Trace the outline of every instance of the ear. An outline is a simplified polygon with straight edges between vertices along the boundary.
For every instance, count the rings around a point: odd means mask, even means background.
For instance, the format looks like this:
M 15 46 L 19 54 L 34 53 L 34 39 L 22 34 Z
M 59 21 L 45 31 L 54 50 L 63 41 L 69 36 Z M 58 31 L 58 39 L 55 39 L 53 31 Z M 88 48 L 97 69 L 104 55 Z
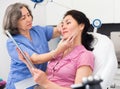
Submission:
M 86 24 L 81 23 L 79 26 L 79 29 L 82 31 L 84 29 L 85 25 Z

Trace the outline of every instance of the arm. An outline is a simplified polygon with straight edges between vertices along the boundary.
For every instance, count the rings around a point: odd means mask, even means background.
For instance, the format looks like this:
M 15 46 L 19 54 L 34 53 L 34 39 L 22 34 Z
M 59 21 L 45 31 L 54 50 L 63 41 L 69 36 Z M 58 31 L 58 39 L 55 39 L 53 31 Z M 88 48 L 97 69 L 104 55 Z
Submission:
M 71 43 L 71 38 L 69 41 L 69 39 L 65 41 L 63 40 L 60 41 L 57 47 L 54 51 L 48 52 L 49 53 L 39 54 L 33 53 L 31 57 L 28 55 L 29 54 L 25 52 L 25 56 L 26 54 L 31 60 L 34 64 L 38 64 L 43 63 L 49 61 L 59 54 L 64 52 L 64 50 L 67 50 L 65 49 L 69 47 Z M 17 50 L 19 57 L 19 59 L 22 59 L 20 60 L 24 62 L 24 60 L 25 60 L 23 56 L 20 52 L 21 51 Z
M 44 88 L 42 89 L 70 89 L 72 88 L 63 87 L 56 84 L 48 80 L 47 77 L 46 73 L 40 70 L 36 69 L 32 69 L 33 77 L 35 82 L 37 83 L 42 87 Z M 88 66 L 83 66 L 78 69 L 77 70 L 76 74 L 75 83 L 73 84 L 78 84 L 82 82 L 82 78 L 85 77 L 87 77 L 91 75 L 92 73 L 92 71 L 90 67 Z
M 72 35 L 71 37 L 70 37 L 66 40 L 62 39 L 59 43 L 56 49 L 53 51 L 47 53 L 41 54 L 33 54 L 31 57 L 31 61 L 36 64 L 38 64 L 46 62 L 51 60 L 52 59 L 53 59 L 58 55 L 62 53 L 69 47 L 72 45 L 72 42 L 74 38 Z
M 69 47 L 72 45 L 72 42 L 74 38 L 72 35 L 71 37 L 70 37 L 66 40 L 62 39 L 59 43 L 56 49 L 53 51 L 47 53 L 41 54 L 34 54 L 36 53 L 32 54 L 32 55 L 33 56 L 29 57 L 34 64 L 38 64 L 43 63 L 49 61 L 58 55 L 62 53 Z M 19 59 L 21 59 L 23 62 L 25 60 L 21 53 L 18 51 Z M 27 54 L 27 53 L 26 52 L 26 54 Z
M 62 87 L 48 80 L 47 77 L 46 73 L 38 69 L 32 69 L 32 72 L 35 83 L 36 82 L 44 89 L 72 89 L 70 88 Z
M 41 54 L 35 54 L 35 53 L 30 57 L 31 61 L 35 64 L 38 64 L 46 62 L 52 60 L 50 59 L 54 59 L 55 55 L 58 55 L 60 53 L 56 50 L 52 51 L 51 51 L 47 53 Z
M 75 80 L 75 84 L 83 83 L 82 82 L 83 77 L 87 77 L 91 75 L 92 75 L 92 68 L 91 70 L 90 66 L 82 66 L 78 68 L 76 74 Z
M 61 23 L 59 24 L 55 27 L 54 26 L 53 33 L 53 37 L 51 38 L 55 38 L 61 35 L 62 24 Z
M 52 38 L 55 38 L 60 36 L 61 35 L 60 28 L 61 27 L 56 26 L 58 27 L 54 27 L 53 30 L 53 34 Z

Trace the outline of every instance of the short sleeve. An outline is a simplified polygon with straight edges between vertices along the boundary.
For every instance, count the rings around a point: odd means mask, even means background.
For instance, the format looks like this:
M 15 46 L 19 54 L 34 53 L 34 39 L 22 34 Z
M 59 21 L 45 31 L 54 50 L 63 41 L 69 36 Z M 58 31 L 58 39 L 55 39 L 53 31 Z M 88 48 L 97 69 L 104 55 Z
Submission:
M 94 65 L 94 56 L 92 52 L 91 51 L 87 51 L 83 53 L 82 53 L 79 59 L 78 61 L 77 59 L 77 68 L 79 68 L 81 66 L 90 66 L 90 67 L 93 71 Z
M 48 41 L 52 38 L 53 34 L 53 28 L 54 30 L 53 26 L 42 26 L 36 25 L 38 26 L 33 26 L 33 28 L 32 29 L 37 32 L 37 34 L 41 35 L 43 38 L 45 35 L 46 40 Z
M 52 37 L 53 35 L 53 27 L 51 26 L 46 26 L 42 28 L 45 29 L 43 31 L 45 32 L 45 36 L 46 36 L 48 42 Z
M 9 39 L 7 42 L 7 49 L 9 54 L 12 59 L 19 59 L 18 56 L 17 50 L 16 49 L 16 45 L 12 42 L 13 41 Z M 22 44 L 18 43 L 19 47 L 24 51 L 22 52 L 27 52 L 30 56 L 35 52 L 33 51 L 29 48 Z M 14 60 L 19 62 L 21 61 L 19 60 Z

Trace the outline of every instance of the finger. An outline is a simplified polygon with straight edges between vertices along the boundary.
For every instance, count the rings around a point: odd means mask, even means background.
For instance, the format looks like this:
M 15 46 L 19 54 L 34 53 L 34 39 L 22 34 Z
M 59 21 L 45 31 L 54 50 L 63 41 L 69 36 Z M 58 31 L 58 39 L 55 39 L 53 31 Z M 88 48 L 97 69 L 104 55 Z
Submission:
M 73 35 L 71 35 L 71 37 L 70 35 L 66 41 L 70 43 L 73 41 Z
M 60 22 L 57 26 L 58 31 L 61 32 L 62 26 L 62 24 Z
M 24 52 L 25 55 L 29 58 L 30 58 L 29 54 L 26 52 Z
M 39 70 L 35 68 L 31 68 L 31 71 L 32 75 L 38 74 L 38 72 Z
M 20 59 L 23 59 L 23 57 L 19 49 L 17 48 L 16 48 L 18 55 Z
M 76 31 L 75 33 L 74 33 L 69 37 L 69 41 L 72 42 L 73 42 L 73 41 L 77 35 Z
M 36 69 L 37 68 L 32 68 L 32 71 L 35 73 L 39 73 L 40 70 Z
M 16 51 L 19 53 L 17 54 L 21 54 L 20 50 L 17 48 L 16 47 Z

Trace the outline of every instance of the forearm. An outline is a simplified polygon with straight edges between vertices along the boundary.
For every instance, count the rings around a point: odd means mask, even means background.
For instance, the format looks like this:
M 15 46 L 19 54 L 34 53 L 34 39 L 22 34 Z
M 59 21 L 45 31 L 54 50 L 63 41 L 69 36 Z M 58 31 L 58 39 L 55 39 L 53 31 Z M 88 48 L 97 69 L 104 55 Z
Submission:
M 31 59 L 34 64 L 38 64 L 46 62 L 51 60 L 55 58 L 54 57 L 58 55 L 60 53 L 59 50 L 56 49 L 56 50 L 48 52 L 49 53 L 39 54 L 33 54 L 31 57 Z
M 42 85 L 40 84 L 43 88 L 44 89 L 70 89 L 72 88 L 68 88 L 60 86 L 48 80 L 47 83 Z
M 61 33 L 58 27 L 54 27 L 53 34 L 52 38 L 55 38 L 60 36 L 61 34 Z
M 70 88 L 63 87 L 55 83 L 50 81 L 51 80 L 48 80 L 47 74 L 44 72 L 38 69 L 34 69 L 33 67 L 32 71 L 34 80 L 37 84 L 39 84 L 42 89 L 72 89 Z

